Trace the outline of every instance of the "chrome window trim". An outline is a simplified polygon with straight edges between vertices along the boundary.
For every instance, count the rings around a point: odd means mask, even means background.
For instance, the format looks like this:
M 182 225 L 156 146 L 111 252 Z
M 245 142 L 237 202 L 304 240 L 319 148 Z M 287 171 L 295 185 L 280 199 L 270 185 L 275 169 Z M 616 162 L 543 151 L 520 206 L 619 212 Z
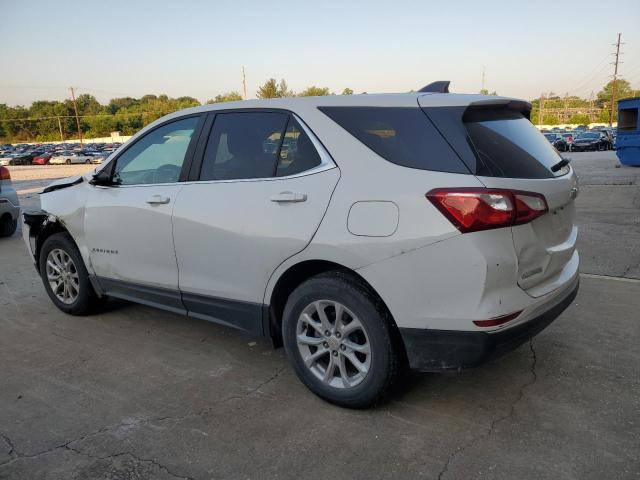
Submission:
M 276 181 L 297 178 L 315 174 L 338 167 L 324 146 L 306 124 L 295 112 L 289 111 L 289 113 L 301 126 L 304 131 L 309 137 L 320 157 L 321 161 L 320 165 L 296 174 L 285 176 L 275 177 L 277 176 L 256 178 L 236 179 L 212 180 L 189 180 L 178 183 L 182 184 L 198 184 L 221 183 L 251 182 L 264 181 Z M 229 110 L 229 113 L 233 113 L 233 110 Z M 227 113 L 226 111 L 219 114 Z

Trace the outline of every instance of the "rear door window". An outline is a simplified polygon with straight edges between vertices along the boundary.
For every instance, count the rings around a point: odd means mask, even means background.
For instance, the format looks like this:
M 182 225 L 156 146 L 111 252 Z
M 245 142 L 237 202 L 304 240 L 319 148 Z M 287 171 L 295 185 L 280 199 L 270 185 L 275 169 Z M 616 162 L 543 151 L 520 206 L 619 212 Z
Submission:
M 200 175 L 200 180 L 225 180 L 271 178 L 276 172 L 278 154 L 288 118 L 287 113 L 261 112 L 234 112 L 217 114 L 208 140 Z
M 321 111 L 327 115 L 361 142 L 383 158 L 395 164 L 416 169 L 468 174 L 469 170 L 451 148 L 429 119 L 420 108 L 392 107 L 320 107 Z

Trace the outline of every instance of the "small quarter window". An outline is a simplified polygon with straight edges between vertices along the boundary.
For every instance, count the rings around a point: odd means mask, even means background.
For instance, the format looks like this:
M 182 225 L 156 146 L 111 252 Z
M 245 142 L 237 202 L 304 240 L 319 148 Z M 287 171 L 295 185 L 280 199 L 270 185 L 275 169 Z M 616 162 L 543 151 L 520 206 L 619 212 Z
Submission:
M 287 128 L 280 151 L 276 176 L 280 177 L 298 174 L 316 167 L 321 164 L 321 158 L 311 140 L 294 117 L 290 116 Z
M 361 142 L 383 158 L 395 164 L 416 169 L 457 173 L 469 173 L 469 171 L 420 108 L 384 107 L 320 107 L 321 111 L 327 115 Z

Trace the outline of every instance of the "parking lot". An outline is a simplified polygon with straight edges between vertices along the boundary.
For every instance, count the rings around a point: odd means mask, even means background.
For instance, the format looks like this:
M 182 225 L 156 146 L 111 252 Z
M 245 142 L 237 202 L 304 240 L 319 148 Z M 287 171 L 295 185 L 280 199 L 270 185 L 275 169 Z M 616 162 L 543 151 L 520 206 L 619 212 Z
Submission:
M 580 228 L 581 288 L 574 305 L 528 344 L 481 368 L 454 374 L 407 374 L 390 400 L 374 410 L 354 411 L 338 408 L 316 398 L 296 378 L 281 350 L 274 350 L 266 339 L 256 338 L 217 325 L 115 300 L 103 314 L 83 318 L 64 315 L 50 303 L 18 233 L 0 242 L 0 479 L 123 479 L 330 478 L 337 479 L 412 478 L 441 479 L 640 479 L 640 168 L 619 167 L 614 152 L 567 153 L 580 178 L 581 189 L 577 201 L 577 220 Z M 24 208 L 38 207 L 38 190 L 54 178 L 93 170 L 92 165 L 9 167 Z

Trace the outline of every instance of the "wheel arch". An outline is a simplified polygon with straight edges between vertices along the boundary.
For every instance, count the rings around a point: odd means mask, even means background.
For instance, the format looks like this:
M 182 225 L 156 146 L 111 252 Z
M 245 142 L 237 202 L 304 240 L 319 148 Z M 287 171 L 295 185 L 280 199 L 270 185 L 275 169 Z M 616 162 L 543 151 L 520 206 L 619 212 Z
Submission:
M 38 211 L 34 212 L 25 212 L 23 215 L 25 224 L 29 225 L 29 240 L 33 253 L 35 261 L 35 266 L 38 272 L 40 271 L 39 262 L 40 253 L 43 245 L 47 238 L 58 233 L 67 233 L 77 248 L 77 243 L 62 221 L 56 216 L 44 211 Z
M 384 309 L 391 323 L 391 328 L 394 342 L 398 348 L 402 358 L 406 360 L 406 351 L 395 320 L 386 304 L 380 295 L 369 282 L 354 270 L 338 263 L 319 259 L 307 259 L 290 266 L 280 275 L 267 299 L 269 303 L 267 308 L 266 317 L 265 333 L 272 338 L 275 347 L 282 347 L 282 317 L 287 300 L 291 293 L 301 284 L 310 278 L 320 274 L 333 271 L 338 272 L 356 282 L 369 291 L 379 303 L 380 307 Z

